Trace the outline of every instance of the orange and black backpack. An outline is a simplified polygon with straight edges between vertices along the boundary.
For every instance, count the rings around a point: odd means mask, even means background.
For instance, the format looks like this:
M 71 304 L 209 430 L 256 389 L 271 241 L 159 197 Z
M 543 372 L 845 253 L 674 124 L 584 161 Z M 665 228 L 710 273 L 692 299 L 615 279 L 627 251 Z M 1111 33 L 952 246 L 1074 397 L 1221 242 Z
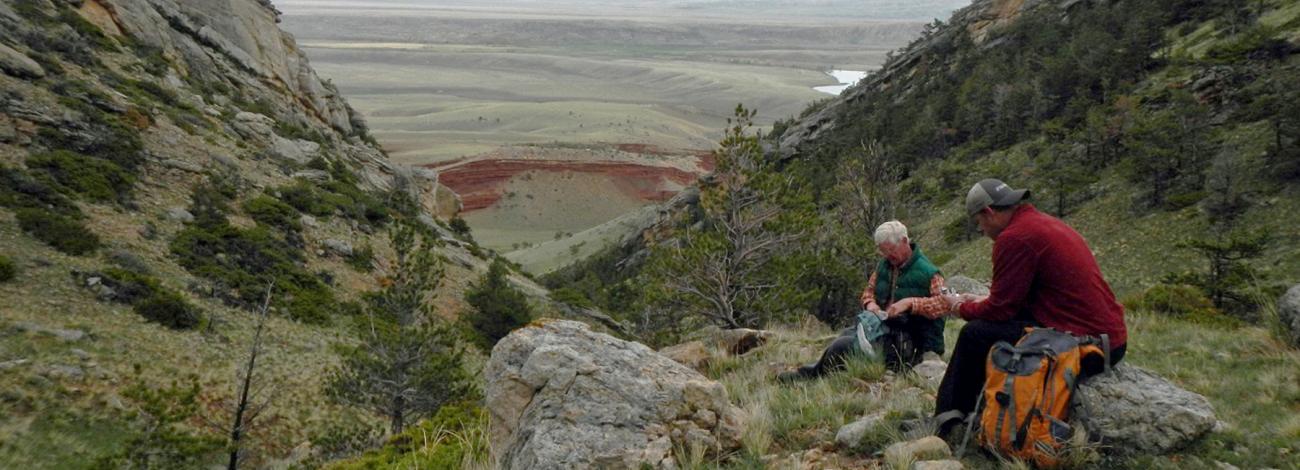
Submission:
M 986 367 L 987 378 L 980 400 L 984 407 L 978 419 L 980 428 L 976 438 L 983 447 L 1007 457 L 1017 458 L 1044 468 L 1054 467 L 1059 463 L 1060 451 L 1072 435 L 1070 426 L 1066 423 L 1072 399 L 1082 372 L 1082 358 L 1091 355 L 1100 355 L 1109 371 L 1109 338 L 1078 337 L 1049 328 L 1027 328 L 1027 334 L 1013 346 L 1006 342 L 999 342 L 990 350 Z

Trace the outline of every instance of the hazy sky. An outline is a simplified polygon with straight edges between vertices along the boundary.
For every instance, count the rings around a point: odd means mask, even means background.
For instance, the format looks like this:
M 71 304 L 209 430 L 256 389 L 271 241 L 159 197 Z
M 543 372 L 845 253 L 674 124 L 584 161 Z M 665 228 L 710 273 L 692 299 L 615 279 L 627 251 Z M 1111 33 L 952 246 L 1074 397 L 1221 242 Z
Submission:
M 954 10 L 970 4 L 970 0 L 476 0 L 273 0 L 274 4 L 289 15 L 317 8 L 373 8 L 377 10 L 397 8 L 431 8 L 482 9 L 518 8 L 542 12 L 556 6 L 575 6 L 586 5 L 625 10 L 641 11 L 688 12 L 694 11 L 709 15 L 733 13 L 737 16 L 793 14 L 799 16 L 830 16 L 856 18 L 867 20 L 902 20 L 925 21 L 935 18 L 946 20 Z

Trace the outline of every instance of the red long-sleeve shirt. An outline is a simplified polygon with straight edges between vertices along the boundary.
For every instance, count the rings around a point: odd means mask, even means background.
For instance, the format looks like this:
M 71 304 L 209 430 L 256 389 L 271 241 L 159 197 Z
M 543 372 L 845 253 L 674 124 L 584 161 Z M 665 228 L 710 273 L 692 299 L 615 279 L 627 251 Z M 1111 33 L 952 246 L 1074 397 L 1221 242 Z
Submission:
M 1058 219 L 1042 213 L 1029 204 L 1025 204 L 1015 210 L 1008 225 L 995 240 L 993 248 L 993 279 L 989 295 L 984 301 L 964 303 L 960 306 L 959 315 L 966 320 L 981 319 L 995 321 L 1008 321 L 1026 310 L 1042 325 L 1078 335 L 1093 335 L 1108 334 L 1112 347 L 1126 344 L 1127 334 L 1123 316 L 1124 310 L 1103 278 L 1095 258 L 1080 234 Z

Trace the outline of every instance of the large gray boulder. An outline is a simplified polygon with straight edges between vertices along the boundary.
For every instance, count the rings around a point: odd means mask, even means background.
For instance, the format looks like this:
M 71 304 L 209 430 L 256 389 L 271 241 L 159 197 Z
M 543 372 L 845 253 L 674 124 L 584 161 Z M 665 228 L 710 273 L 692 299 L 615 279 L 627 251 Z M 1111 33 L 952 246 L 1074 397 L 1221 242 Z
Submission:
M 494 347 L 486 369 L 486 404 L 490 414 L 490 431 L 500 469 L 636 468 L 646 463 L 655 468 L 677 468 L 672 448 L 701 448 L 716 456 L 737 448 L 746 417 L 743 411 L 729 402 L 724 386 L 644 346 L 591 331 L 585 324 L 576 321 L 542 320 L 511 333 Z
M 1102 445 L 1110 451 L 1122 454 L 1164 454 L 1183 447 L 1211 431 L 1217 421 L 1213 408 L 1205 397 L 1184 389 L 1145 369 L 1121 364 L 1110 373 L 1092 377 L 1080 385 L 1076 397 L 1075 422 L 1084 426 L 1092 437 L 1100 437 Z
M 946 286 L 954 290 L 955 292 L 964 294 L 985 295 L 989 295 L 989 288 L 986 284 L 966 276 L 960 275 L 948 277 L 945 281 Z
M 1281 323 L 1284 325 L 1287 338 L 1293 346 L 1300 347 L 1300 283 L 1289 289 L 1278 301 L 1277 308 Z

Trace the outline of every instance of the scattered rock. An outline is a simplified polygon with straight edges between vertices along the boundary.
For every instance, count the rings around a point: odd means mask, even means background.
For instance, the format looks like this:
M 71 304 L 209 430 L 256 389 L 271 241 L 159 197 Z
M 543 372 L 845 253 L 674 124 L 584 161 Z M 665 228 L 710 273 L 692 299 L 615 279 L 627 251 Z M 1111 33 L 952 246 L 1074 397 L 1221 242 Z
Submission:
M 14 325 L 17 330 L 22 331 L 53 336 L 65 342 L 75 342 L 86 338 L 87 333 L 81 330 L 71 329 L 50 328 L 31 323 L 19 323 Z
M 74 348 L 70 350 L 72 354 L 82 360 L 87 360 L 92 356 L 87 351 L 80 349 Z
M 193 162 L 175 159 L 164 159 L 159 162 L 159 164 L 165 167 L 193 173 L 200 173 L 204 172 L 203 166 Z
M 116 290 L 102 282 L 102 278 L 97 276 L 93 276 L 86 279 L 86 287 L 92 291 L 98 300 L 105 301 L 110 301 L 118 298 L 118 294 Z
M 331 177 L 327 171 L 311 169 L 309 170 L 304 170 L 298 171 L 292 174 L 291 177 L 297 179 L 304 179 L 312 182 L 323 183 L 328 182 Z
M 12 360 L 0 362 L 0 371 L 4 371 L 8 370 L 15 369 L 30 362 L 30 360 L 26 359 L 16 359 Z
M 964 468 L 963 464 L 959 461 L 955 460 L 931 460 L 929 461 L 921 461 L 913 463 L 910 470 L 963 470 Z
M 850 448 L 858 445 L 867 432 L 875 428 L 884 420 L 885 414 L 882 412 L 878 412 L 863 417 L 840 428 L 836 435 L 835 440 L 841 447 Z
M 0 115 L 0 142 L 8 143 L 13 142 L 18 142 L 20 134 L 11 119 L 6 116 Z
M 689 339 L 697 339 L 713 345 L 720 351 L 725 351 L 729 354 L 736 355 L 744 354 L 753 349 L 766 343 L 771 334 L 767 331 L 741 328 L 724 330 L 715 326 L 711 326 L 699 330 L 689 335 Z
M 158 230 L 156 225 L 151 222 L 146 222 L 146 224 L 140 227 L 137 231 L 138 235 L 142 238 L 146 240 L 154 240 L 158 235 Z
M 332 239 L 327 239 L 322 241 L 322 245 L 324 246 L 332 252 L 341 256 L 347 257 L 352 256 L 354 251 L 352 244 L 344 240 Z
M 273 133 L 274 120 L 267 116 L 261 114 L 244 111 L 235 114 L 236 129 L 241 131 L 241 135 L 246 131 L 257 136 L 265 136 Z
M 132 272 L 144 274 L 149 274 L 151 271 L 149 264 L 137 254 L 124 249 L 112 249 L 107 254 L 107 259 L 113 264 L 119 267 Z
M 690 341 L 661 349 L 659 353 L 675 361 L 698 371 L 702 371 L 707 365 L 711 359 L 708 349 L 702 341 Z
M 302 214 L 300 217 L 300 223 L 304 226 L 310 228 L 319 228 L 320 225 L 317 219 L 313 216 L 306 214 Z
M 0 69 L 9 75 L 21 78 L 41 78 L 45 76 L 45 71 L 39 64 L 24 54 L 4 44 L 0 44 Z
M 238 164 L 236 160 L 230 156 L 219 154 L 213 154 L 209 156 L 213 162 L 220 165 L 228 170 L 238 170 Z
M 313 158 L 318 155 L 320 148 L 320 144 L 311 141 L 299 139 L 290 139 L 282 137 L 278 135 L 272 134 L 270 151 L 272 155 L 280 159 L 287 160 L 300 164 L 306 164 Z
M 168 209 L 165 216 L 170 220 L 187 224 L 194 222 L 195 218 L 191 212 L 184 208 L 174 207 L 175 208 Z
M 952 457 L 952 453 L 947 443 L 937 436 L 927 436 L 917 440 L 906 442 L 900 442 L 892 444 L 885 450 L 885 458 L 887 462 L 917 461 L 933 459 L 943 459 Z
M 1281 321 L 1289 335 L 1289 339 L 1292 345 L 1300 347 L 1300 283 L 1289 289 L 1279 300 L 1277 304 L 1278 313 Z
M 79 380 L 85 376 L 84 370 L 78 366 L 57 364 L 44 367 L 39 373 L 46 378 L 60 380 Z
M 1121 364 L 1109 373 L 1091 378 L 1080 385 L 1075 401 L 1077 407 L 1073 415 L 1088 431 L 1090 436 L 1100 436 L 1103 446 L 1121 453 L 1164 454 L 1183 447 L 1209 432 L 1217 421 L 1212 407 L 1205 397 L 1181 388 L 1165 379 L 1144 369 Z
M 947 369 L 947 363 L 941 360 L 933 359 L 927 359 L 913 367 L 914 372 L 929 384 L 936 386 L 940 383 Z
M 733 355 L 741 355 L 766 343 L 770 335 L 768 331 L 748 329 L 741 328 L 741 329 L 722 330 L 716 337 L 719 347 Z
M 1239 470 L 1239 468 L 1229 463 L 1218 461 L 1214 461 L 1214 465 L 1216 469 L 1221 470 Z
M 908 387 L 893 391 L 890 396 L 891 396 L 888 406 L 894 409 L 901 410 L 907 410 L 912 408 L 918 404 L 927 402 L 931 400 L 930 395 L 924 390 L 916 387 L 908 386 Z M 901 383 L 906 384 L 906 382 Z
M 499 468 L 635 468 L 644 463 L 654 468 L 677 468 L 672 448 L 696 443 L 715 456 L 739 448 L 739 440 L 746 421 L 745 412 L 729 403 L 724 386 L 642 345 L 591 331 L 584 323 L 561 320 L 541 320 L 511 333 L 495 346 L 484 373 L 486 380 L 486 403 L 491 417 L 490 429 Z

